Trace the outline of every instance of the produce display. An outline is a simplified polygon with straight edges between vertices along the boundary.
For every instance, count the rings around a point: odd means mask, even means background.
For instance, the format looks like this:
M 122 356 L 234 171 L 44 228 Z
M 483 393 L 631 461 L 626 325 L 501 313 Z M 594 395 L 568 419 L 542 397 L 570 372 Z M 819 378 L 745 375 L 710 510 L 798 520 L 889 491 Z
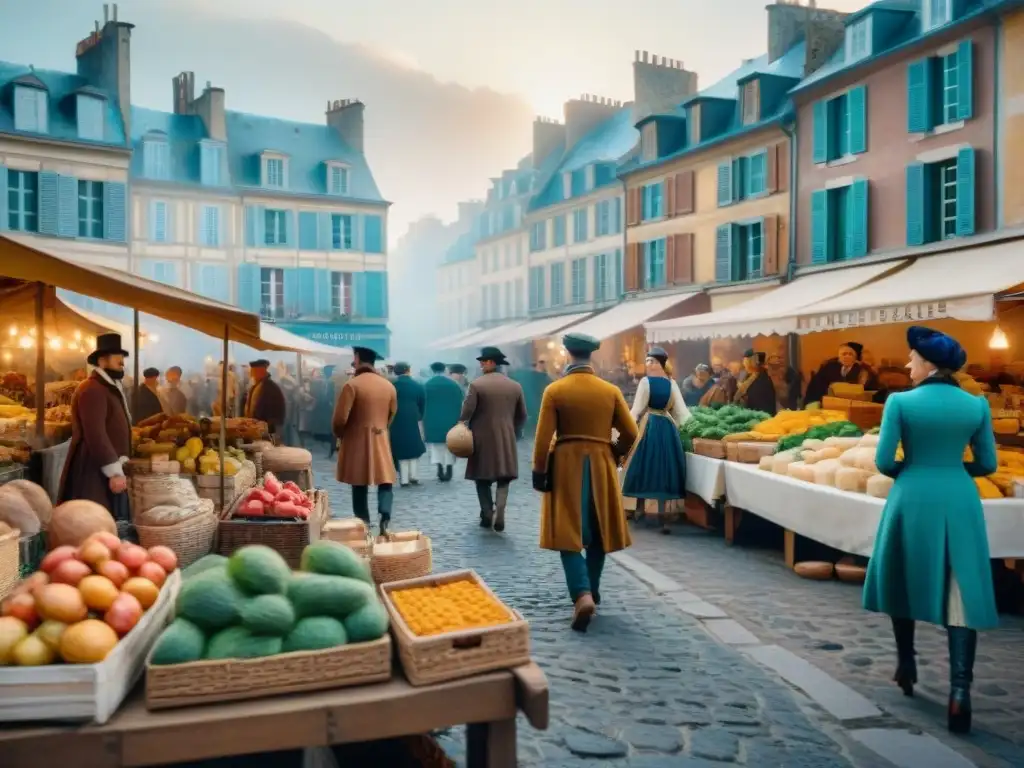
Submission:
M 474 581 L 464 579 L 442 584 L 410 587 L 391 591 L 390 598 L 410 630 L 417 636 L 431 636 L 451 632 L 490 627 L 511 623 L 515 618 L 505 606 Z
M 242 547 L 227 558 L 217 555 L 206 555 L 183 572 L 184 581 L 177 599 L 174 620 L 160 635 L 149 662 L 155 665 L 171 665 L 206 660 L 257 658 L 292 652 L 321 650 L 349 644 L 376 640 L 386 635 L 389 624 L 387 612 L 377 596 L 366 562 L 345 546 L 327 540 L 310 544 L 303 553 L 300 570 L 293 572 L 278 552 L 261 544 Z
M 803 433 L 789 434 L 779 440 L 777 447 L 778 452 L 802 446 L 804 441 L 809 439 L 824 440 L 831 437 L 853 438 L 862 436 L 862 431 L 853 423 L 846 421 L 834 421 L 815 426 Z
M 0 376 L 0 397 L 4 398 L 4 402 L 20 404 L 29 407 L 34 407 L 34 395 L 27 378 L 24 374 L 12 371 L 8 371 Z
M 734 405 L 727 405 L 715 408 L 699 406 L 690 410 L 691 416 L 679 429 L 682 437 L 721 440 L 729 436 L 740 434 L 750 434 L 761 423 L 770 418 L 767 413 L 751 410 Z
M 26 480 L 15 480 L 0 486 L 0 521 L 13 529 L 19 530 L 22 536 L 34 535 L 50 525 L 53 512 L 53 507 L 46 491 L 36 484 Z
M 242 440 L 248 442 L 261 440 L 268 431 L 268 426 L 265 422 L 254 419 L 241 417 L 235 417 L 226 419 L 225 426 L 225 431 L 228 440 Z M 203 419 L 200 423 L 202 434 L 219 435 L 221 422 L 221 417 L 214 417 L 207 419 Z
M 283 483 L 271 472 L 267 472 L 264 477 L 262 486 L 254 488 L 243 497 L 234 513 L 234 517 L 269 517 L 293 520 L 298 519 L 308 519 L 313 507 L 313 499 L 299 488 L 297 484 L 291 481 Z
M 200 515 L 214 515 L 214 503 L 207 499 L 201 499 L 198 495 L 195 487 L 189 479 L 171 476 L 143 475 L 133 478 L 132 517 L 136 525 L 152 527 L 175 525 L 186 521 Z
M 787 435 L 802 434 L 814 427 L 839 422 L 846 422 L 847 414 L 843 412 L 823 409 L 811 409 L 809 410 L 781 410 L 777 415 L 758 424 L 753 430 L 757 434 L 777 440 Z
M 0 665 L 41 666 L 63 662 L 70 664 L 94 664 L 103 660 L 156 602 L 164 582 L 177 567 L 177 558 L 169 548 L 159 546 L 146 549 L 105 532 L 92 534 L 80 546 L 62 545 L 50 551 L 43 560 L 40 569 L 18 585 L 0 608 Z

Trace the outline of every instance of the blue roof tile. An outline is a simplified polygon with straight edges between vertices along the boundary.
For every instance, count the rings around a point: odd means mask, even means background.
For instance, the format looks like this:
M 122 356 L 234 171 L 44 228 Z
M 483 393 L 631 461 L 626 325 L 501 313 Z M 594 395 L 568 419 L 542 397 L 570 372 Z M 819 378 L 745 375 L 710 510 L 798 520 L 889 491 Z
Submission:
M 132 145 L 134 150 L 130 170 L 131 178 L 141 178 L 143 174 L 143 159 L 142 142 L 146 135 L 156 133 L 165 136 L 169 146 L 170 164 L 170 182 L 182 184 L 200 184 L 199 142 L 206 137 L 206 130 L 201 118 L 196 115 L 180 115 L 156 110 L 134 107 L 131 114 Z

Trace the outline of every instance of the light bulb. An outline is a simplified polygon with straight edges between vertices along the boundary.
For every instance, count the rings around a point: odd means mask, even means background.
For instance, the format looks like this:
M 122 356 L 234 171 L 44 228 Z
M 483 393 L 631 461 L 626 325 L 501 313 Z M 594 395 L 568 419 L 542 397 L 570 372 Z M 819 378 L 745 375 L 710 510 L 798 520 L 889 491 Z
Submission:
M 988 345 L 989 349 L 996 350 L 1004 350 L 1009 349 L 1010 346 L 1009 341 L 1004 331 L 998 326 L 996 326 L 989 341 Z
M 9 329 L 9 336 L 14 337 L 16 337 L 18 333 L 18 329 L 16 325 L 11 325 Z
M 35 344 L 32 338 L 28 336 L 23 336 L 19 341 L 19 346 L 23 349 L 28 349 L 30 348 Z
M 62 347 L 62 341 L 58 338 L 54 337 L 49 340 L 49 346 L 54 350 L 60 350 Z
M 6 363 L 11 361 L 13 356 L 10 352 L 4 352 L 3 355 L 3 359 Z

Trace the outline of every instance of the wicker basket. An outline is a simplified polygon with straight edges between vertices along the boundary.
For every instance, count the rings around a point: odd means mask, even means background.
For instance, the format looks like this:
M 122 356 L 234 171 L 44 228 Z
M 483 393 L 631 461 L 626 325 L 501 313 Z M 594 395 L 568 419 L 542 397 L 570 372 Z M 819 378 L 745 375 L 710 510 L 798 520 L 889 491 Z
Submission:
M 312 492 L 314 496 L 314 506 L 308 520 L 295 521 L 271 519 L 259 520 L 233 519 L 231 515 L 237 506 L 238 499 L 230 506 L 228 515 L 220 519 L 218 527 L 217 553 L 228 556 L 241 547 L 253 544 L 266 545 L 278 552 L 292 568 L 299 568 L 302 553 L 309 544 L 320 539 L 323 527 L 329 512 L 329 505 L 326 492 L 318 489 Z
M 431 684 L 463 678 L 485 672 L 516 667 L 530 662 L 529 625 L 518 612 L 505 606 L 512 620 L 506 625 L 452 632 L 423 638 L 414 634 L 404 620 L 391 599 L 391 593 L 412 587 L 423 586 L 435 586 L 462 580 L 473 580 L 496 600 L 500 601 L 473 570 L 462 570 L 404 581 L 385 584 L 380 587 L 382 598 L 391 618 L 392 633 L 395 639 L 406 678 L 414 686 Z
M 0 600 L 4 599 L 16 585 L 19 581 L 20 543 L 20 531 L 13 529 L 0 536 Z
M 418 578 L 429 575 L 432 571 L 432 544 L 429 537 L 419 535 L 411 540 L 401 540 L 390 535 L 385 537 L 380 537 L 373 543 L 370 560 L 372 577 L 375 583 L 382 584 Z
M 307 470 L 312 466 L 312 456 L 310 452 L 302 448 L 280 447 L 275 447 L 263 450 L 263 465 L 266 470 L 274 473 Z
M 325 650 L 294 652 L 252 659 L 207 660 L 175 665 L 152 665 L 147 657 L 146 672 L 146 705 L 149 710 L 156 710 L 249 699 L 381 682 L 390 680 L 392 668 L 392 644 L 389 635 L 375 641 L 345 645 Z
M 213 551 L 219 522 L 217 516 L 211 512 L 203 512 L 176 524 L 165 526 L 147 526 L 135 525 L 140 544 L 147 548 L 159 545 L 167 546 L 177 555 L 179 568 L 184 568 Z

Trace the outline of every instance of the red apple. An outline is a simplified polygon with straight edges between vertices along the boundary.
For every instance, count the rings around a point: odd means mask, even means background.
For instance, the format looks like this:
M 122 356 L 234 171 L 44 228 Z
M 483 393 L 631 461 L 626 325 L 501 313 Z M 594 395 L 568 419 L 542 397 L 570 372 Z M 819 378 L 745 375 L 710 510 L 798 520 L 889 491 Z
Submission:
M 66 584 L 73 586 L 77 586 L 84 577 L 92 574 L 92 570 L 88 564 L 76 559 L 69 559 L 61 563 L 51 574 L 51 582 Z
M 117 560 L 124 564 L 131 572 L 137 571 L 140 566 L 148 560 L 148 554 L 145 549 L 137 545 L 126 542 L 119 547 L 117 555 Z

